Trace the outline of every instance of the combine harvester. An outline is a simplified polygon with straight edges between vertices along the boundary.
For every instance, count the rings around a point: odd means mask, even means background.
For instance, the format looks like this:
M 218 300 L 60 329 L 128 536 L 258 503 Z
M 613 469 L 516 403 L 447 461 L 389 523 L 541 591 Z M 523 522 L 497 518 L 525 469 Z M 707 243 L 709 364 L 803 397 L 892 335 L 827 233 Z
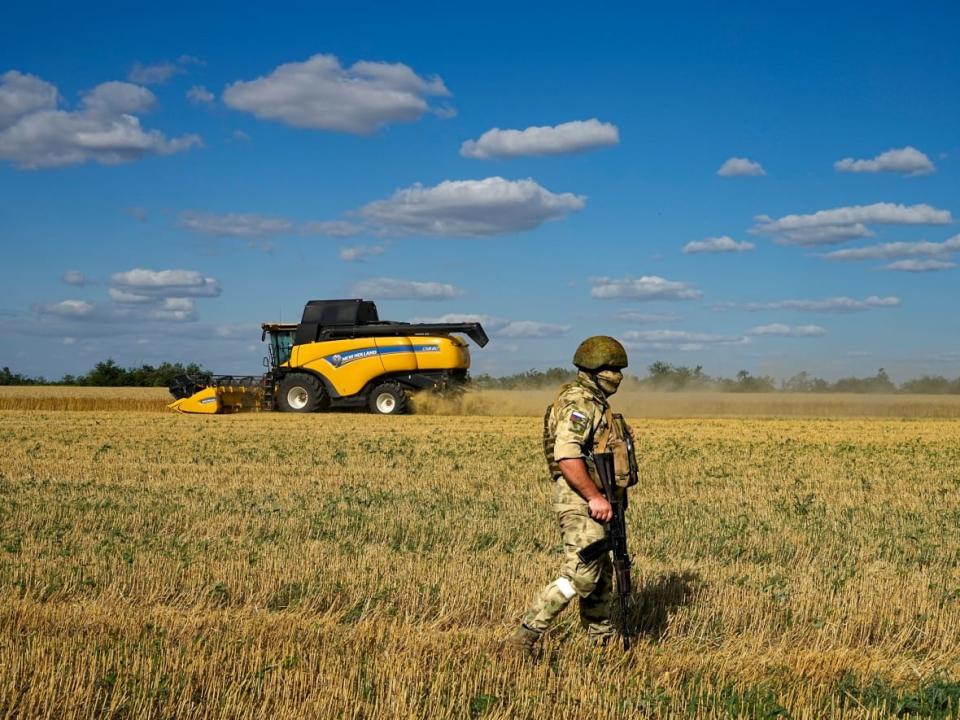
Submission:
M 452 333 L 464 334 L 482 348 L 489 340 L 480 323 L 411 323 L 380 321 L 375 302 L 358 299 L 308 301 L 299 324 L 263 323 L 262 341 L 269 338 L 267 365 L 270 370 L 263 376 L 210 376 L 203 378 L 180 376 L 169 386 L 175 401 L 168 407 L 182 413 L 218 414 L 251 411 L 317 412 L 330 409 L 367 407 L 371 412 L 388 415 L 406 413 L 410 393 L 427 390 L 443 393 L 462 391 L 467 381 L 470 356 L 467 343 Z

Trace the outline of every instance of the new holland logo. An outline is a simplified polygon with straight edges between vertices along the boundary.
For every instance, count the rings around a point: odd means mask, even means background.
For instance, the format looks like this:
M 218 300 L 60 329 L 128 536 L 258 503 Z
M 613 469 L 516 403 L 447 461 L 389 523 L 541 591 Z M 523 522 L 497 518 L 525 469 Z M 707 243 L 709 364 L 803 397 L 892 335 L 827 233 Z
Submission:
M 336 354 L 323 358 L 334 367 L 337 368 L 355 361 L 375 356 L 379 354 L 378 348 L 366 348 L 348 352 Z
M 417 353 L 431 353 L 440 351 L 439 345 L 433 345 L 422 345 L 410 346 L 406 345 L 388 346 L 380 348 L 366 348 L 325 356 L 324 359 L 336 369 L 352 362 L 384 354 Z

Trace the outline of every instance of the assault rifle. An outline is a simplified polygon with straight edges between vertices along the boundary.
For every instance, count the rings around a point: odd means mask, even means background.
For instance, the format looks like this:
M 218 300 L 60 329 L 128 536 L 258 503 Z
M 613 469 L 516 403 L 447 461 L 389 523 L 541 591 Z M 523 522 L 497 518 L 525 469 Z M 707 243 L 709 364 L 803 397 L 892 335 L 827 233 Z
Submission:
M 612 452 L 593 453 L 594 463 L 602 486 L 602 490 L 613 510 L 612 519 L 608 522 L 605 537 L 588 545 L 578 552 L 579 559 L 586 564 L 592 563 L 608 552 L 612 553 L 615 581 L 620 610 L 621 620 L 620 634 L 623 640 L 624 650 L 630 650 L 629 603 L 631 592 L 631 561 L 628 552 L 625 521 L 625 512 L 627 504 L 627 492 L 618 493 L 615 479 L 614 458 Z

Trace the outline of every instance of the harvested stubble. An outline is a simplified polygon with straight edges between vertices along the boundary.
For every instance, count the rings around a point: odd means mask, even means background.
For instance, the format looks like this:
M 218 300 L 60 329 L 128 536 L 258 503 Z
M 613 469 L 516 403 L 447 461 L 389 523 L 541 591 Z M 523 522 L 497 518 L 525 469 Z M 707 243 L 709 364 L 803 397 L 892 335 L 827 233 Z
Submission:
M 500 644 L 533 592 L 556 573 L 560 547 L 549 513 L 538 422 L 531 418 L 265 414 L 205 417 L 126 413 L 0 412 L 0 717 L 395 718 L 775 717 L 789 711 L 794 718 L 881 717 L 904 707 L 955 715 L 960 687 L 960 425 L 949 421 L 639 420 L 643 482 L 632 494 L 629 521 L 637 584 L 637 647 L 626 657 L 617 647 L 599 653 L 585 644 L 571 608 L 547 639 L 540 663 L 529 665 L 500 657 Z

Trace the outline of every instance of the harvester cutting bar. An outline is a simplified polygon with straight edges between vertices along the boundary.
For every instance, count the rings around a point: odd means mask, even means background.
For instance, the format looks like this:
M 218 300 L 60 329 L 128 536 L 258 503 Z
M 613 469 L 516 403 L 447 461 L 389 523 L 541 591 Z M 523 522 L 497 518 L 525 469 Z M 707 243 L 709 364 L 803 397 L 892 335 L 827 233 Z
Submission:
M 183 413 L 220 414 L 266 410 L 265 393 L 267 382 L 264 376 L 246 376 L 220 375 L 197 378 L 186 376 L 178 377 L 170 387 L 171 392 L 177 399 L 167 407 Z
M 489 340 L 480 323 L 375 323 L 369 325 L 335 326 L 321 327 L 318 332 L 317 340 L 342 339 L 360 337 L 391 336 L 443 335 L 451 333 L 462 333 L 471 339 L 481 348 L 488 344 Z

